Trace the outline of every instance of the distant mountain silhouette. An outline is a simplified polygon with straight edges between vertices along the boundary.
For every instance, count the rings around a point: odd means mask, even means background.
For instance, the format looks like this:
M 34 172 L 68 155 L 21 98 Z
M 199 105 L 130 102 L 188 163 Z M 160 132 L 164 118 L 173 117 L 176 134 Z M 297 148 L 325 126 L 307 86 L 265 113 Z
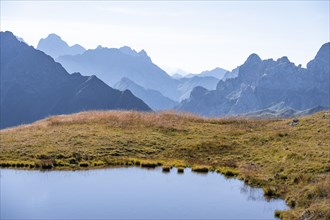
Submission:
M 308 109 L 326 108 L 329 104 L 329 69 L 326 62 L 329 57 L 327 53 L 327 43 L 320 50 L 315 59 L 308 64 L 306 69 L 296 66 L 289 61 L 287 57 L 283 57 L 275 61 L 271 59 L 263 60 L 256 54 L 250 55 L 245 63 L 231 71 L 227 71 L 221 68 L 217 68 L 197 74 L 190 74 L 183 76 L 176 75 L 171 77 L 164 71 L 152 62 L 150 58 L 144 50 L 138 52 L 127 46 L 119 48 L 107 48 L 100 46 L 95 49 L 86 51 L 82 54 L 60 56 L 57 60 L 70 72 L 81 72 L 85 74 L 94 74 L 109 85 L 122 89 L 131 89 L 135 94 L 157 110 L 167 108 L 172 105 L 169 99 L 176 102 L 182 101 L 176 109 L 190 111 L 198 114 L 210 116 L 239 115 L 251 112 L 272 111 L 289 113 L 284 109 L 291 109 L 297 113 Z
M 148 89 L 143 88 L 143 87 L 138 85 L 129 79 L 127 78 L 122 78 L 122 80 L 115 84 L 114 88 L 122 91 L 125 90 L 130 90 L 134 95 L 142 100 L 149 106 L 154 110 L 160 110 L 173 109 L 176 104 L 177 106 L 178 102 L 173 101 L 173 100 L 162 95 L 159 91 Z
M 40 39 L 40 40 L 37 46 L 37 49 L 42 51 L 51 56 L 55 59 L 59 57 L 59 56 L 68 55 L 74 55 L 81 54 L 85 52 L 85 48 L 77 44 L 70 46 L 57 35 L 55 34 L 50 34 L 44 39 Z
M 231 71 L 232 72 L 228 71 L 226 72 L 221 80 L 224 81 L 228 80 L 226 79 L 236 78 L 238 75 L 239 71 L 239 67 L 236 68 Z
M 195 87 L 200 86 L 205 88 L 209 90 L 211 90 L 215 89 L 219 80 L 217 78 L 209 76 L 202 76 L 196 75 L 198 76 L 188 77 L 190 78 L 185 77 L 178 79 L 179 81 L 179 83 L 177 87 L 177 91 L 178 91 L 180 95 L 179 100 L 183 100 L 189 98 L 191 92 Z
M 170 76 L 174 79 L 180 79 L 184 77 L 184 76 L 178 73 L 176 73 Z
M 329 78 L 329 63 L 330 43 L 326 43 L 321 48 L 314 59 L 307 64 L 307 69 L 296 66 L 285 56 L 275 61 L 273 59 L 263 60 L 257 55 L 253 54 L 249 56 L 245 63 L 235 70 L 237 73 L 232 72 L 231 75 L 239 75 L 235 78 L 224 80 L 220 80 L 216 89 L 210 91 L 205 89 L 195 88 L 188 99 L 183 101 L 177 109 L 185 111 L 190 111 L 201 115 L 214 116 L 218 116 L 244 114 L 270 108 L 276 109 L 278 111 L 285 109 L 291 109 L 299 111 L 316 108 L 330 107 L 329 86 L 330 85 Z
M 154 110 L 158 110 L 173 109 L 179 102 L 166 97 L 162 93 L 157 90 L 150 89 L 146 89 L 129 79 L 125 77 L 113 86 L 115 88 L 120 90 L 129 89 L 135 95 L 141 99 L 147 104 Z M 201 77 L 195 76 L 191 78 L 182 78 L 177 80 L 177 86 L 174 91 L 176 92 L 179 100 L 183 100 L 189 97 L 192 90 L 197 86 L 202 86 L 208 89 L 215 89 L 219 80 L 213 77 Z
M 222 68 L 218 67 L 212 70 L 207 70 L 202 72 L 198 74 L 189 74 L 183 77 L 188 78 L 190 78 L 195 76 L 202 77 L 213 77 L 219 79 L 219 80 L 224 78 L 225 75 L 228 71 Z
M 260 118 L 282 118 L 295 117 L 313 114 L 317 112 L 322 111 L 329 110 L 329 107 L 317 106 L 316 107 L 309 109 L 305 110 L 301 110 L 301 111 L 289 108 L 278 109 L 274 109 L 270 108 L 261 110 L 255 112 L 251 112 L 244 114 L 241 115 L 245 117 Z
M 122 78 L 126 78 L 143 88 L 144 90 L 157 91 L 163 96 L 176 102 L 180 101 L 188 97 L 194 86 L 202 86 L 208 89 L 214 89 L 219 78 L 208 76 L 209 75 L 215 75 L 218 77 L 223 77 L 226 71 L 225 69 L 217 68 L 211 71 L 205 71 L 200 74 L 193 74 L 189 77 L 184 77 L 179 79 L 175 79 L 170 76 L 163 70 L 153 63 L 150 58 L 144 50 L 138 52 L 127 46 L 119 48 L 109 48 L 98 46 L 96 49 L 88 50 L 82 54 L 74 55 L 65 55 L 59 57 L 55 60 L 62 64 L 64 68 L 70 72 L 80 72 L 87 75 L 94 74 L 106 83 L 111 86 L 117 85 Z M 158 101 L 154 100 L 154 94 L 145 93 L 144 100 L 148 100 L 149 104 L 157 109 L 167 108 L 169 103 L 165 104 L 164 106 L 160 106 Z M 121 85 L 121 89 L 126 86 Z M 153 100 L 157 102 L 150 102 Z
M 95 76 L 83 76 L 79 73 L 69 74 L 60 64 L 55 62 L 51 57 L 40 51 L 22 42 L 18 41 L 14 35 L 10 32 L 0 32 L 1 66 L 1 103 L 0 107 L 1 117 L 0 127 L 3 128 L 32 122 L 50 115 L 61 114 L 65 114 L 87 110 L 127 109 L 132 110 L 143 110 L 150 111 L 150 108 L 141 100 L 137 98 L 129 91 L 121 91 L 111 88 Z
M 137 52 L 126 46 L 118 49 L 114 48 L 107 48 L 99 46 L 96 49 L 88 50 L 84 53 L 80 55 L 70 56 L 71 55 L 62 56 L 57 59 L 56 60 L 62 64 L 64 68 L 71 72 L 80 72 L 83 74 L 94 74 L 110 86 L 113 86 L 125 77 L 146 89 L 150 89 L 160 91 L 163 95 L 177 101 L 179 96 L 176 91 L 177 81 L 173 79 L 164 71 L 152 62 L 150 58 L 144 50 Z

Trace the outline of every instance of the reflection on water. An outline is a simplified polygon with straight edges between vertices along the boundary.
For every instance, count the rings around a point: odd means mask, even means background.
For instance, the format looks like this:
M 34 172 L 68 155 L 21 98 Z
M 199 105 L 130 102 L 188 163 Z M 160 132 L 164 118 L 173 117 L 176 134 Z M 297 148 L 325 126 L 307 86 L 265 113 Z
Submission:
M 267 197 L 264 197 L 261 189 L 260 188 L 256 188 L 248 186 L 249 185 L 244 184 L 241 188 L 241 193 L 247 195 L 247 199 L 250 200 L 254 201 L 259 200 L 264 200 L 268 201 L 271 199 Z
M 184 174 L 178 174 L 175 168 L 168 173 L 162 172 L 160 168 L 149 170 L 132 167 L 83 171 L 52 171 L 48 172 L 32 171 L 24 171 L 4 169 L 0 170 L 1 192 L 1 219 L 11 218 L 20 219 L 52 218 L 63 219 L 72 218 L 81 219 L 110 218 L 141 219 L 149 218 L 156 219 L 172 218 L 199 219 L 207 218 L 226 219 L 230 218 L 243 219 L 274 219 L 274 210 L 287 208 L 283 200 L 265 200 L 262 189 L 252 188 L 237 179 L 227 179 L 221 175 L 214 173 L 199 175 L 186 168 Z

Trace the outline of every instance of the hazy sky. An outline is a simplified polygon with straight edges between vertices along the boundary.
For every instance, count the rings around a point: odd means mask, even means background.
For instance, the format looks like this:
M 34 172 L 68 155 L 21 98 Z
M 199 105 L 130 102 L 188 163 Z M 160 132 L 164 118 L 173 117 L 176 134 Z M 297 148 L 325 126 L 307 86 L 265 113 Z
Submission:
M 129 1 L 120 2 L 112 1 L 1 1 L 1 31 L 10 30 L 30 44 L 36 46 L 40 38 L 44 38 L 50 33 L 55 33 L 59 35 L 70 45 L 78 43 L 89 49 L 94 48 L 100 45 L 108 47 L 120 47 L 126 44 L 136 50 L 145 49 L 155 63 L 166 70 L 171 71 L 178 68 L 191 72 L 197 72 L 218 67 L 222 67 L 230 70 L 243 63 L 251 53 L 256 53 L 264 59 L 269 58 L 278 58 L 285 55 L 293 62 L 304 65 L 313 58 L 323 43 L 330 41 L 329 20 L 329 1 L 315 1 L 308 1 L 207 1 L 194 2 L 190 1 L 141 1 L 137 2 Z

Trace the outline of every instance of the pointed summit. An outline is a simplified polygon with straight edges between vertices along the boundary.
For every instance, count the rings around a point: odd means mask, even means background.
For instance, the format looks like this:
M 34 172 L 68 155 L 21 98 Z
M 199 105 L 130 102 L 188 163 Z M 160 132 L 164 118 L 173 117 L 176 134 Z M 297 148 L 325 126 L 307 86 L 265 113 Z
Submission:
M 330 42 L 323 44 L 317 53 L 314 59 L 310 61 L 307 65 L 307 69 L 312 73 L 316 75 L 319 81 L 323 82 L 325 85 L 326 89 L 328 89 L 329 82 L 330 72 Z
M 53 40 L 63 41 L 64 42 L 61 38 L 61 37 L 53 33 L 52 33 L 48 35 L 46 39 Z
M 120 51 L 125 54 L 135 56 L 137 55 L 137 52 L 128 46 L 124 46 L 118 49 L 120 50 Z
M 101 46 L 103 45 L 99 45 L 94 49 L 97 50 L 106 49 L 106 47 Z
M 68 55 L 74 55 L 81 54 L 85 52 L 85 48 L 77 44 L 71 47 L 63 40 L 62 41 L 61 37 L 53 33 L 48 35 L 45 39 L 43 38 L 40 40 L 37 46 L 37 49 L 42 51 L 51 56 L 55 59 L 59 57 L 59 56 Z
M 152 62 L 150 57 L 149 57 L 147 53 L 143 48 L 139 53 L 138 51 L 138 56 L 150 62 Z
M 316 55 L 315 60 L 322 60 L 329 63 L 330 57 L 330 42 L 326 42 L 328 43 L 323 44 L 319 50 Z
M 143 48 L 138 54 L 141 56 L 148 57 L 148 56 L 145 50 Z
M 247 59 L 245 63 L 245 64 L 250 63 L 248 64 L 253 63 L 258 63 L 262 61 L 261 58 L 256 54 L 254 53 L 250 55 Z
M 314 68 L 315 65 L 321 64 L 325 65 L 329 70 L 330 56 L 330 42 L 326 42 L 328 43 L 323 44 L 317 53 L 314 59 L 310 61 L 307 65 L 307 68 Z
M 284 63 L 290 63 L 290 61 L 287 56 L 284 56 L 282 57 L 278 59 L 277 58 L 277 62 Z

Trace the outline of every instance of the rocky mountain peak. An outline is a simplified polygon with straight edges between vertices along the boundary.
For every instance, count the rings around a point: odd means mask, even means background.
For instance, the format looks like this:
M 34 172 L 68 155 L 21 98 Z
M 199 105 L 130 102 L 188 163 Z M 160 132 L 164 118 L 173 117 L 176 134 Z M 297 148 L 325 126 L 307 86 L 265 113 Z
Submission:
M 50 34 L 45 38 L 51 40 L 56 40 L 63 41 L 60 36 L 57 35 L 53 33 Z
M 118 49 L 120 50 L 120 51 L 125 54 L 135 56 L 137 55 L 137 52 L 135 50 L 128 46 L 124 46 Z
M 251 64 L 260 63 L 262 61 L 261 58 L 256 54 L 254 53 L 250 55 L 245 62 L 245 64 Z
M 326 42 L 328 43 L 323 44 L 317 53 L 314 59 L 315 61 L 322 62 L 329 64 L 330 62 L 330 42 Z
M 37 49 L 42 51 L 51 56 L 55 59 L 59 57 L 59 56 L 68 55 L 74 55 L 81 54 L 85 52 L 85 48 L 77 44 L 74 45 L 70 47 L 61 37 L 53 33 L 51 34 L 50 34 L 45 38 L 40 39 L 39 43 L 38 41 Z
M 198 86 L 194 88 L 191 92 L 190 97 L 197 98 L 202 96 L 206 94 L 208 91 L 207 89 L 201 86 Z
M 277 58 L 277 62 L 284 63 L 290 63 L 290 62 L 287 56 L 284 56 L 282 57 L 278 59 Z

